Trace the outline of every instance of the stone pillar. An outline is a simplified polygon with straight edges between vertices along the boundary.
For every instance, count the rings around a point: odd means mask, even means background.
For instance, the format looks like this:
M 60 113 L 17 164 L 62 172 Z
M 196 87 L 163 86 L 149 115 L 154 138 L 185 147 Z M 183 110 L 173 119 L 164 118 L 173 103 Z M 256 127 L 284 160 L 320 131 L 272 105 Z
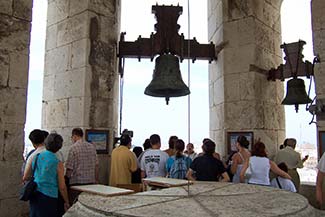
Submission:
M 27 209 L 27 203 L 19 202 L 18 197 L 18 192 L 21 181 L 21 176 L 20 171 L 22 164 L 22 157 L 24 146 L 24 131 L 26 116 L 26 102 L 28 78 L 30 36 L 32 13 L 32 0 L 7 0 L 0 2 L 0 172 L 1 176 L 0 181 L 0 215 L 8 217 L 22 216 Z
M 318 55 L 320 62 L 315 65 L 315 72 L 314 70 L 315 76 L 316 90 L 317 100 L 323 100 L 324 103 L 325 101 L 325 45 L 325 17 L 323 12 L 325 8 L 325 2 L 321 0 L 311 0 L 312 20 L 313 44 L 314 55 Z M 320 116 L 317 116 L 317 132 L 321 131 L 325 131 L 325 120 L 324 115 Z M 320 144 L 318 140 L 318 147 Z
M 218 55 L 218 60 L 209 66 L 210 129 L 210 135 L 217 143 L 217 150 L 221 153 L 223 157 L 227 156 L 227 132 L 238 131 L 253 131 L 255 139 L 260 138 L 266 145 L 270 156 L 274 155 L 278 145 L 281 144 L 285 136 L 285 123 L 284 108 L 281 104 L 283 93 L 283 84 L 279 81 L 274 82 L 268 81 L 265 72 L 273 67 L 276 68 L 282 62 L 281 58 L 282 54 L 280 47 L 281 43 L 281 28 L 280 9 L 282 0 L 255 0 L 251 1 L 231 0 L 226 1 L 218 0 L 208 0 L 208 39 L 217 45 L 224 42 L 224 47 Z
M 80 127 L 84 129 L 102 129 L 109 130 L 110 146 L 112 145 L 113 137 L 113 132 L 117 132 L 118 100 L 118 84 L 117 61 L 116 55 L 120 24 L 120 0 L 99 1 L 97 0 L 48 0 L 47 34 L 44 78 L 43 99 L 42 127 L 49 130 L 55 130 L 63 136 L 65 142 L 64 143 L 63 151 L 66 158 L 71 143 L 70 139 L 72 127 Z M 108 155 L 99 154 L 100 164 L 100 182 L 108 184 Z

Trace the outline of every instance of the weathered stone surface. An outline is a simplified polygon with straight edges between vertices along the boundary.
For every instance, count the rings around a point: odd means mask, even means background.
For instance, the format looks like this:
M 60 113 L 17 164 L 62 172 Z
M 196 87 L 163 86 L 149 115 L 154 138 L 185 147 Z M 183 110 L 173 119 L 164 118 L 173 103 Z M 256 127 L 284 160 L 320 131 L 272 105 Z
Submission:
M 79 14 L 89 9 L 88 7 L 89 3 L 89 0 L 70 0 L 69 12 L 69 16 L 71 17 L 77 14 Z
M 28 21 L 24 21 L 11 17 L 3 15 L 0 15 L 0 45 L 1 49 L 9 51 L 21 52 L 21 54 L 25 54 L 28 55 L 29 53 L 30 33 L 30 29 L 31 25 Z
M 63 73 L 71 68 L 71 45 L 68 45 L 60 47 L 51 50 L 45 53 L 45 59 L 44 76 L 57 74 L 59 73 Z
M 53 74 L 51 75 L 44 75 L 43 80 L 43 103 L 45 103 L 54 99 L 53 97 L 54 95 L 54 84 L 55 80 L 54 79 L 55 75 Z
M 33 0 L 13 0 L 13 16 L 24 20 L 31 21 L 32 21 L 32 10 Z
M 68 106 L 68 99 L 60 99 L 62 100 L 48 101 L 49 102 L 43 104 L 43 108 L 45 109 L 46 113 L 44 117 L 45 118 L 46 118 L 45 122 L 49 129 L 54 129 L 52 128 L 58 127 L 67 126 Z
M 311 3 L 312 21 L 312 27 L 313 31 L 324 29 L 325 23 L 325 16 L 323 16 L 323 13 L 325 9 L 325 5 L 323 1 L 321 0 L 312 0 Z
M 28 73 L 27 69 L 29 68 L 29 56 L 24 54 L 21 54 L 17 52 L 13 52 L 11 53 L 10 54 L 10 68 L 9 81 L 9 85 L 10 87 L 19 88 L 26 88 L 27 86 L 28 77 Z
M 25 122 L 26 110 L 26 95 L 27 89 L 0 88 L 0 116 L 1 118 L 3 123 L 22 124 L 26 123 Z M 9 100 L 11 99 L 16 99 L 14 100 Z
M 57 28 L 58 24 L 54 24 L 52 25 L 47 27 L 46 38 L 46 45 L 45 49 L 46 51 L 56 48 L 57 44 Z
M 14 0 L 7 0 L 5 1 L 0 1 L 0 13 L 10 15 L 12 15 L 13 10 L 12 9 L 12 1 Z
M 69 15 L 69 2 L 71 1 L 63 0 L 53 0 L 55 1 L 50 1 L 48 2 L 47 21 L 47 25 L 50 26 L 53 24 L 54 24 L 66 19 Z
M 7 124 L 5 123 L 0 125 L 0 141 L 2 142 L 0 145 L 1 154 L 0 155 L 0 160 L 7 161 L 15 161 L 19 160 L 19 164 L 20 162 L 23 151 L 24 145 L 23 146 L 24 136 L 24 124 Z
M 120 0 L 107 1 L 105 0 L 89 0 L 89 4 L 88 6 L 90 10 L 94 11 L 99 14 L 110 17 L 114 17 L 118 14 L 115 13 L 119 13 L 120 4 Z M 119 18 L 120 17 L 115 17 L 116 22 Z
M 88 13 L 87 11 L 67 19 L 57 24 L 57 46 L 67 45 L 68 44 L 74 41 L 86 38 L 88 37 L 89 25 L 89 11 Z
M 7 198 L 0 200 L 0 204 L 1 216 L 8 217 L 27 216 L 28 216 L 29 210 L 29 208 L 28 203 L 20 201 L 15 197 L 16 198 Z
M 22 160 L 18 161 L 8 161 L 1 159 L 0 164 L 0 168 L 2 179 L 1 177 L 0 184 L 0 193 L 2 198 L 13 198 L 18 197 L 18 187 L 21 186 L 21 176 L 20 171 L 22 164 Z M 21 149 L 21 154 L 22 154 L 22 150 Z M 15 144 L 10 144 L 13 145 Z M 22 144 L 21 147 L 23 146 Z M 21 156 L 22 159 L 22 155 Z
M 224 77 L 220 77 L 220 78 L 216 80 L 213 84 L 213 92 L 211 93 L 211 97 L 213 97 L 213 105 L 217 105 L 221 103 L 225 100 L 225 92 L 224 87 L 225 89 L 224 82 Z
M 0 78 L 0 86 L 4 86 L 2 87 L 8 86 L 9 80 L 9 75 L 10 61 L 8 51 L 4 50 L 0 50 L 0 73 L 1 71 Z
M 72 56 L 71 65 L 72 69 L 83 68 L 81 67 L 89 66 L 88 61 L 88 56 L 90 52 L 90 41 L 87 39 L 82 39 L 72 43 Z
M 242 184 L 198 182 L 190 186 L 190 195 L 186 194 L 187 190 L 187 186 L 168 189 L 164 189 L 160 191 L 153 191 L 126 196 L 117 196 L 108 199 L 104 197 L 84 193 L 79 196 L 79 200 L 65 215 L 65 217 L 83 216 L 86 213 L 96 216 L 157 216 L 161 217 L 166 216 L 178 216 L 182 217 L 201 216 L 220 216 L 224 217 L 237 216 L 247 217 L 272 216 L 281 216 L 300 217 L 311 216 L 315 217 L 319 214 L 310 206 L 305 198 L 298 194 L 272 188 L 253 185 Z
M 68 123 L 72 126 L 86 126 L 89 124 L 84 122 L 87 121 L 88 121 L 85 117 L 89 112 L 89 106 L 84 105 L 86 104 L 90 105 L 90 100 L 91 99 L 87 100 L 83 97 L 76 97 L 72 98 L 69 98 L 69 102 L 68 109 L 69 107 L 68 114 Z

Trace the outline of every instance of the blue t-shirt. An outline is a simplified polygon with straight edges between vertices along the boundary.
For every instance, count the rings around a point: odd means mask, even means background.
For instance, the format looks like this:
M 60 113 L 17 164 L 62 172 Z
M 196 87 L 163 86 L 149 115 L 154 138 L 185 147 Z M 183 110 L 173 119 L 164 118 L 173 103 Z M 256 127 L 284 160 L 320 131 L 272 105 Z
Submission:
M 35 181 L 37 184 L 37 190 L 47 196 L 54 198 L 58 198 L 58 179 L 57 168 L 59 161 L 54 153 L 51 152 L 47 150 L 43 152 L 41 152 L 38 156 L 38 158 L 35 156 L 32 163 L 32 168 L 34 168 L 35 162 L 36 157 L 37 159 L 37 165 L 34 176 L 35 177 Z
M 187 157 L 188 156 L 183 156 L 176 158 L 176 156 L 172 156 L 168 158 L 166 164 L 166 169 L 168 173 L 170 178 L 184 179 L 186 178 L 186 174 L 192 162 L 191 158 Z

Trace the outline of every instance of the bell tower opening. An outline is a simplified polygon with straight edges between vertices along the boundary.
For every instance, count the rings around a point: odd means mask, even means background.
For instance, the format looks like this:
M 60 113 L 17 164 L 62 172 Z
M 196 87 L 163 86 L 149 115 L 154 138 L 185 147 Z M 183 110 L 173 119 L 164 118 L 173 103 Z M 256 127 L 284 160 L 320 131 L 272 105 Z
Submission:
M 162 141 L 162 149 L 168 149 L 168 138 L 172 135 L 176 135 L 187 143 L 192 141 L 197 152 L 201 152 L 201 144 L 203 138 L 209 137 L 209 99 L 208 62 L 198 60 L 193 63 L 185 59 L 180 64 L 180 70 L 183 82 L 190 88 L 190 102 L 187 96 L 170 98 L 168 106 L 165 99 L 153 97 L 144 94 L 145 89 L 151 82 L 157 56 L 152 60 L 141 58 L 140 62 L 136 59 L 125 59 L 122 109 L 122 129 L 126 128 L 134 130 L 133 145 L 138 146 L 142 146 L 144 140 L 154 133 L 158 133 L 161 137 Z M 137 39 L 140 34 L 142 38 L 149 37 L 152 32 L 155 32 L 154 26 L 157 22 L 154 15 L 151 10 L 152 5 L 156 5 L 155 1 L 143 1 L 122 0 L 121 32 L 126 32 L 125 41 L 132 41 Z M 178 34 L 184 34 L 184 39 L 193 39 L 194 36 L 198 42 L 208 44 L 207 29 L 207 1 L 190 1 L 190 10 L 188 15 L 188 1 L 165 0 L 157 2 L 160 5 L 171 5 L 183 7 L 183 11 L 178 20 L 180 27 Z M 190 22 L 190 38 L 188 35 L 188 22 Z M 138 12 L 138 8 L 141 8 L 141 13 Z
M 307 105 L 299 105 L 299 112 L 295 112 L 294 106 L 286 105 L 285 107 L 286 129 L 286 138 L 295 138 L 297 141 L 296 151 L 300 152 L 302 158 L 307 155 L 309 155 L 308 159 L 304 164 L 304 168 L 298 170 L 302 182 L 307 182 L 316 183 L 317 148 L 317 131 L 315 123 L 310 123 L 312 119 L 312 115 L 305 109 Z M 304 55 L 304 59 L 313 62 L 314 55 L 313 50 L 312 30 L 311 23 L 311 0 L 294 1 L 290 0 L 285 0 L 282 4 L 281 12 L 282 36 L 282 43 L 288 43 L 295 42 L 302 40 L 306 42 L 303 48 L 302 54 Z M 313 79 L 310 89 L 310 98 L 313 99 L 315 95 L 315 85 Z M 303 79 L 305 83 L 307 94 L 310 84 L 310 79 L 304 78 Z M 284 80 L 284 94 L 287 90 L 286 87 L 288 79 Z

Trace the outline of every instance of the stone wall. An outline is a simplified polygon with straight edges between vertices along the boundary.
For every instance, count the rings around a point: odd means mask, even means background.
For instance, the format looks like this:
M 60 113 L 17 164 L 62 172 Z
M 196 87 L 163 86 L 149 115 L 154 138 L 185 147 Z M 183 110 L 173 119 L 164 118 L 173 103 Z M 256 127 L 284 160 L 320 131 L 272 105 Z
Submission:
M 47 31 L 45 65 L 43 97 L 42 127 L 49 130 L 55 130 L 62 135 L 65 141 L 62 150 L 66 158 L 71 143 L 70 138 L 72 128 L 76 127 L 80 127 L 84 129 L 104 129 L 110 131 L 110 139 L 109 144 L 112 144 L 113 136 L 113 131 L 117 132 L 118 84 L 117 62 L 116 53 L 119 33 L 120 11 L 120 1 L 116 0 L 105 1 L 89 0 L 53 0 L 48 2 L 48 8 Z M 107 184 L 108 180 L 108 155 L 99 155 L 100 161 L 100 181 Z
M 282 143 L 285 135 L 285 123 L 284 108 L 281 104 L 281 100 L 283 95 L 283 85 L 280 81 L 274 82 L 267 81 L 264 71 L 278 66 L 281 62 L 281 53 L 280 46 L 281 42 L 280 7 L 283 0 L 269 1 L 265 0 L 249 1 L 231 0 L 233 1 L 208 0 L 208 38 L 217 45 L 221 43 L 225 43 L 224 47 L 218 55 L 218 60 L 209 66 L 210 120 L 210 135 L 216 142 L 218 146 L 217 150 L 225 157 L 227 153 L 227 132 L 236 131 L 253 131 L 255 139 L 260 138 L 266 145 L 271 156 L 276 153 L 277 145 Z
M 0 171 L 1 175 L 0 184 L 0 216 L 13 217 L 22 216 L 27 210 L 27 204 L 18 201 L 18 191 L 21 181 L 20 169 L 22 164 L 22 155 L 24 147 L 24 130 L 25 124 L 28 76 L 30 36 L 32 13 L 32 0 L 7 0 L 5 1 L 0 1 Z
M 311 6 L 312 14 L 312 19 L 313 41 L 313 47 L 314 55 L 318 55 L 320 62 L 315 65 L 315 76 L 316 90 L 317 100 L 325 100 L 325 61 L 324 63 L 325 57 L 325 17 L 323 13 L 325 6 L 325 2 L 321 0 L 312 0 Z M 325 131 L 325 120 L 324 116 L 322 117 L 317 117 L 317 131 Z M 318 143 L 319 146 L 319 140 Z

